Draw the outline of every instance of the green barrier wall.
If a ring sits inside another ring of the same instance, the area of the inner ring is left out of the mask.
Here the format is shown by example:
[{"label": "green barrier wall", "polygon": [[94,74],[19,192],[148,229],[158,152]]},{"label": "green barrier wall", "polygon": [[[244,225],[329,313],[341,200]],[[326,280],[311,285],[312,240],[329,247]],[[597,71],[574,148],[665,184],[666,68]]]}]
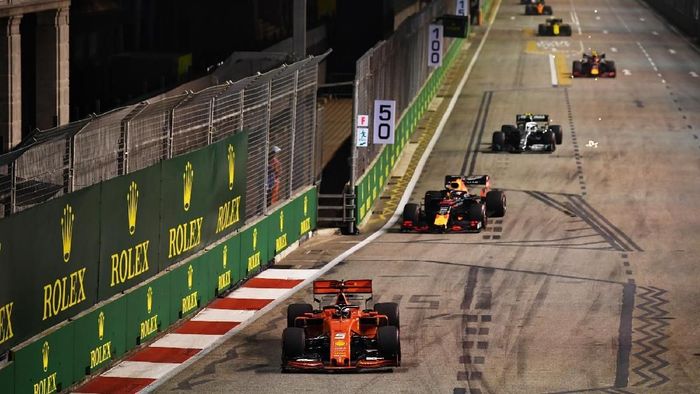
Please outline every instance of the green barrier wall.
[{"label": "green barrier wall", "polygon": [[246,277],[253,275],[266,265],[269,259],[268,234],[267,232],[269,217],[258,222],[247,229],[240,234],[241,246],[241,258],[246,267]]},{"label": "green barrier wall", "polygon": [[69,324],[62,327],[57,330],[19,350],[14,353],[15,373],[15,393],[46,393],[59,392],[73,384],[73,369],[74,365],[73,352],[74,336],[73,325]]},{"label": "green barrier wall", "polygon": [[299,228],[296,224],[299,220],[300,212],[298,208],[298,204],[291,203],[286,205],[269,215],[267,220],[268,226],[267,230],[268,236],[268,255],[271,258],[287,249],[287,247],[299,239]]},{"label": "green barrier wall", "polygon": [[295,199],[292,204],[296,205],[299,213],[297,225],[300,237],[310,232],[311,230],[316,228],[317,218],[317,190],[314,188],[303,194],[300,198]]},{"label": "green barrier wall", "polygon": [[0,386],[3,390],[3,392],[9,393],[13,393],[15,390],[15,381],[14,377],[15,369],[15,362],[11,362],[4,366],[0,368]]},{"label": "green barrier wall", "polygon": [[126,322],[126,346],[130,349],[154,336],[159,332],[167,328],[175,319],[171,317],[170,310],[170,287],[171,275],[164,275],[126,294],[127,311]]},{"label": "green barrier wall", "polygon": [[214,157],[213,179],[215,188],[210,191],[216,204],[216,221],[212,238],[219,239],[243,226],[244,222],[246,201],[245,202],[248,157],[247,146],[248,142],[247,133],[238,133],[212,146]]},{"label": "green barrier wall", "polygon": [[106,365],[111,361],[120,357],[129,349],[126,344],[127,310],[126,297],[120,297],[79,318],[72,322],[74,333],[74,349],[73,353],[74,372],[73,380],[78,381],[86,375],[90,374]]},{"label": "green barrier wall", "polygon": [[0,346],[0,353],[21,341],[55,325],[95,304],[97,292],[97,270],[99,255],[99,221],[99,189],[77,191],[61,199],[51,201],[13,216],[3,223],[5,239],[0,240],[3,264],[0,279]]},{"label": "green barrier wall", "polygon": [[386,145],[382,151],[355,186],[356,200],[356,222],[358,226],[371,212],[377,198],[385,186],[391,171],[395,165],[401,152],[417,125],[419,120],[427,109],[428,105],[439,89],[447,69],[453,60],[464,39],[457,38],[452,43],[446,55],[442,66],[434,71],[412,103],[402,114],[396,129],[396,143],[392,145]]},{"label": "green barrier wall", "polygon": [[171,282],[170,299],[170,315],[175,320],[181,318],[190,314],[209,301],[214,297],[214,287],[212,282],[208,280],[209,276],[209,259],[208,254],[194,259],[175,269],[169,274]]},{"label": "green barrier wall", "polygon": [[209,251],[204,258],[208,259],[209,271],[209,280],[210,286],[213,286],[217,295],[227,290],[240,281],[245,276],[246,270],[241,258],[240,247],[240,236],[233,237]]},{"label": "green barrier wall", "polygon": [[161,191],[160,187],[161,165],[158,165],[107,181],[102,184],[100,198],[102,203],[99,217],[101,222],[100,255],[98,299],[105,300],[120,292],[140,283],[156,274],[159,270],[158,263],[158,248],[160,240],[160,217]]}]

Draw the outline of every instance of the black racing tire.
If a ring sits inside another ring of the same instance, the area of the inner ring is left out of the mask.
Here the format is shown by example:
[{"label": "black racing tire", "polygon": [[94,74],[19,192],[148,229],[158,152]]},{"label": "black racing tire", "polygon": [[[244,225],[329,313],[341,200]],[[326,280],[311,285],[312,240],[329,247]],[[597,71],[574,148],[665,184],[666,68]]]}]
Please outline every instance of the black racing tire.
[{"label": "black racing tire", "polygon": [[550,6],[544,6],[543,13],[545,15],[552,15],[553,13],[552,7]]},{"label": "black racing tire", "polygon": [[400,327],[400,316],[399,311],[398,304],[393,302],[387,302],[383,303],[376,303],[374,306],[374,310],[378,313],[387,316],[389,326],[394,326],[398,328]]},{"label": "black racing tire", "polygon": [[538,27],[538,35],[541,36],[546,36],[547,34],[547,29],[546,25],[542,24],[539,24]]},{"label": "black racing tire", "polygon": [[296,327],[288,327],[283,330],[282,339],[282,361],[284,362],[288,360],[302,356],[305,351],[305,333],[304,329]]},{"label": "black racing tire", "polygon": [[562,36],[571,36],[572,34],[572,30],[570,25],[560,25],[559,30],[559,35]]},{"label": "black racing tire", "polygon": [[396,326],[387,325],[387,326],[378,327],[377,334],[377,344],[380,354],[387,359],[394,359],[399,365],[401,358],[401,352],[399,330]]},{"label": "black racing tire", "polygon": [[486,198],[486,207],[491,217],[501,217],[505,216],[507,205],[506,196],[504,192],[500,190],[492,190],[487,193]]},{"label": "black racing tire", "polygon": [[309,313],[313,312],[313,307],[309,304],[292,304],[288,306],[287,313],[287,327],[295,327],[295,319],[300,316],[304,315],[305,313]]},{"label": "black racing tire", "polygon": [[496,131],[498,132],[493,132],[492,141],[492,151],[497,152],[504,150],[505,144],[505,133]]},{"label": "black racing tire", "polygon": [[487,218],[485,206],[479,203],[472,203],[466,208],[465,213],[465,217],[466,221],[477,220],[482,223],[482,229],[485,229],[487,226]]},{"label": "black racing tire", "polygon": [[555,141],[557,145],[558,145],[562,144],[563,138],[563,133],[560,125],[551,125],[549,129],[554,133],[555,137]]},{"label": "black racing tire", "polygon": [[606,61],[605,64],[606,72],[611,73],[613,73],[612,77],[615,77],[616,75],[616,71],[615,62],[613,61]]},{"label": "black racing tire", "polygon": [[426,191],[424,198],[424,210],[427,217],[426,220],[430,221],[430,220],[434,219],[434,214],[438,211],[439,207],[439,201],[442,201],[444,199],[445,195],[444,191]]},{"label": "black racing tire", "polygon": [[408,203],[404,206],[403,213],[403,219],[412,221],[414,224],[418,222],[420,218],[420,208],[419,204],[413,203]]},{"label": "black racing tire", "polygon": [[578,74],[579,75],[583,76],[583,69],[582,64],[580,60],[574,60],[572,64],[572,75],[575,76]]},{"label": "black racing tire", "polygon": [[550,146],[549,147],[548,151],[552,152],[556,151],[556,137],[553,131],[551,131],[551,130],[546,133],[545,138],[545,143]]}]

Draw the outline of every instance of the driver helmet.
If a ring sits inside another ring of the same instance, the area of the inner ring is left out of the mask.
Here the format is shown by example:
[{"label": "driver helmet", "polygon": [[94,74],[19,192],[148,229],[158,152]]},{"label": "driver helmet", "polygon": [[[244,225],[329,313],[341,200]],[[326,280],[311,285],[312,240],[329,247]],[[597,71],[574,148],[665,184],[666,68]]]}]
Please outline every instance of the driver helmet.
[{"label": "driver helmet", "polygon": [[591,55],[593,57],[597,57],[598,55],[597,51],[596,50],[592,50]]},{"label": "driver helmet", "polygon": [[528,133],[537,131],[537,123],[535,122],[527,122],[525,128],[525,129]]}]

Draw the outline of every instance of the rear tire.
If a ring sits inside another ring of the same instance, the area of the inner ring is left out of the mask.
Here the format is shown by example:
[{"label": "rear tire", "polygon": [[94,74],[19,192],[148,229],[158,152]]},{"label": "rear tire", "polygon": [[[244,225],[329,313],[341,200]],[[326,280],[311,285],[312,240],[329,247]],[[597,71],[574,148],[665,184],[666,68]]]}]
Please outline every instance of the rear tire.
[{"label": "rear tire", "polygon": [[309,313],[313,312],[313,307],[309,304],[292,304],[288,306],[287,313],[287,327],[295,327],[295,322],[296,318],[305,314],[305,313]]},{"label": "rear tire", "polygon": [[505,142],[505,133],[501,132],[494,132],[492,138],[492,151],[497,152],[504,150]]},{"label": "rear tire", "polygon": [[504,192],[500,190],[493,190],[488,192],[486,196],[486,206],[488,211],[492,217],[502,217],[505,215],[507,207],[506,201],[506,197]]},{"label": "rear tire", "polygon": [[557,145],[558,145],[562,144],[563,138],[563,134],[560,125],[550,125],[550,130],[554,133],[555,137],[555,141]]},{"label": "rear tire", "polygon": [[531,4],[527,4],[525,8],[525,15],[532,15],[536,14],[536,11],[533,5]]},{"label": "rear tire", "polygon": [[389,325],[390,326],[383,326],[378,328],[377,333],[377,343],[380,354],[387,359],[394,359],[398,365],[400,364],[401,354],[399,331],[397,327]]},{"label": "rear tire", "polygon": [[541,36],[546,36],[547,34],[547,29],[545,25],[543,24],[539,24],[538,27],[538,35]]},{"label": "rear tire", "polygon": [[374,306],[374,310],[380,314],[387,316],[388,320],[388,325],[391,326],[400,327],[400,318],[398,304],[393,302],[387,302],[385,303],[376,303]]},{"label": "rear tire", "polygon": [[288,360],[302,356],[305,350],[305,334],[304,329],[295,327],[288,327],[283,330],[282,341],[282,361],[284,362]]}]

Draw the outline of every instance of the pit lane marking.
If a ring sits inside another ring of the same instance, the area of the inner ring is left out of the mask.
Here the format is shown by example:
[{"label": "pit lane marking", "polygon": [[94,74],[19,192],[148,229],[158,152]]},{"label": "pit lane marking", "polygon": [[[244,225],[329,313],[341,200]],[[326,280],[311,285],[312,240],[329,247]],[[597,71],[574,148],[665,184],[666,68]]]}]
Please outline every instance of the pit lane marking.
[{"label": "pit lane marking", "polygon": [[692,71],[688,73],[690,74],[689,75],[694,78],[697,78],[699,76],[696,72]]},{"label": "pit lane marking", "polygon": [[670,54],[676,54],[676,51],[673,49],[669,48],[668,50]]}]

